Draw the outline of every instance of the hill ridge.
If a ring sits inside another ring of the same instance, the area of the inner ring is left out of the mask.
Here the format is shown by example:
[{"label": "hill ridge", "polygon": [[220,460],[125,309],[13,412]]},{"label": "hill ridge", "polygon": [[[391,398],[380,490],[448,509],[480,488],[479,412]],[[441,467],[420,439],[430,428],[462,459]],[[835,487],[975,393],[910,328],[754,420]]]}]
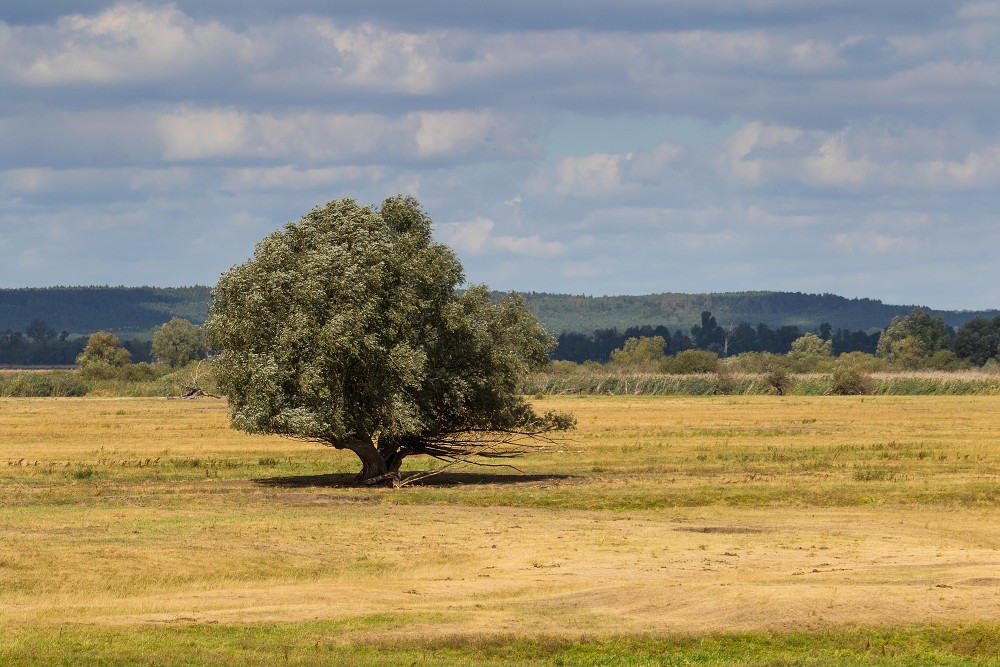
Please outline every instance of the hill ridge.
[{"label": "hill ridge", "polygon": [[[828,293],[817,294],[756,290],[703,293],[664,292],[641,295],[608,295],[598,296],[530,291],[521,293],[547,328],[554,334],[566,332],[590,333],[594,330],[649,325],[687,331],[700,321],[701,312],[710,311],[723,326],[745,323],[755,325],[762,323],[772,327],[790,325],[808,331],[828,322],[833,329],[860,330],[884,329],[894,316],[905,316],[917,306],[956,328],[977,316],[992,318],[1000,314],[1000,310],[942,310],[922,306],[885,304],[881,300],[864,297],[850,298]],[[0,330],[22,331],[34,320],[42,320],[55,330],[84,335],[102,329],[126,335],[148,333],[175,315],[202,325],[207,315],[211,291],[209,286],[192,285],[184,287],[127,286],[73,286],[0,288]]]}]

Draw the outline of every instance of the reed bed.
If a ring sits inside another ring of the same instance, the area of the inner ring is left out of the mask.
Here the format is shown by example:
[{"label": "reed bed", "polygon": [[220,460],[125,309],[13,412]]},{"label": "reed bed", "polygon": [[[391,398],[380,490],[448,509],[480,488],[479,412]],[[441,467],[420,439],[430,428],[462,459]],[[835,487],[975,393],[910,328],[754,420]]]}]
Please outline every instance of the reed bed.
[{"label": "reed bed", "polygon": [[[764,373],[711,373],[676,375],[649,373],[619,373],[581,368],[579,372],[554,374],[548,373],[536,374],[525,383],[523,390],[528,395],[638,395],[661,396],[765,395],[777,393]],[[915,371],[911,372],[885,372],[871,373],[869,395],[927,396],[956,395],[1000,396],[1000,374],[980,371]],[[831,375],[824,373],[790,374],[790,387],[784,392],[791,395],[816,396],[836,394]]]}]

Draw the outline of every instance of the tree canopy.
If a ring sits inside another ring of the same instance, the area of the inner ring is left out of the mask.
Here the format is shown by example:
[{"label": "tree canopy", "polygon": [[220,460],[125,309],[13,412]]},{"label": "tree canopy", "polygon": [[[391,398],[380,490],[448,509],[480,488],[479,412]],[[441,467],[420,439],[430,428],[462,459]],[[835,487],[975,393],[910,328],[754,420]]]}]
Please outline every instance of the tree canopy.
[{"label": "tree canopy", "polygon": [[940,316],[935,317],[917,307],[906,317],[894,317],[890,324],[880,337],[877,348],[878,356],[886,358],[892,362],[906,367],[917,368],[921,367],[936,353],[948,350],[953,333]]},{"label": "tree canopy", "polygon": [[960,358],[967,359],[974,364],[982,366],[991,359],[995,359],[1000,353],[1000,315],[992,320],[981,317],[975,318],[958,329],[954,345],[956,355]]},{"label": "tree canopy", "polygon": [[386,200],[379,208],[362,206],[350,199],[335,200],[261,240],[252,259],[225,272],[216,286],[206,328],[212,344],[220,350],[217,365],[219,388],[228,396],[232,425],[245,432],[283,434],[353,451],[362,462],[361,480],[381,479],[397,471],[404,456],[424,453],[450,462],[475,456],[508,456],[523,452],[533,439],[572,425],[571,416],[536,413],[517,391],[523,375],[544,365],[554,343],[520,297],[512,293],[495,303],[485,285],[460,289],[464,279],[462,266],[450,247],[431,241],[431,222],[414,198],[398,196]]},{"label": "tree canopy", "polygon": [[162,325],[153,335],[151,346],[152,355],[156,361],[172,368],[180,368],[190,362],[205,357],[207,350],[204,332],[202,328],[183,318],[173,317],[170,321]]},{"label": "tree canopy", "polygon": [[112,333],[105,331],[100,331],[91,335],[85,348],[77,358],[76,363],[84,370],[99,366],[105,366],[114,368],[124,366],[131,363],[131,353],[122,347],[119,339]]}]

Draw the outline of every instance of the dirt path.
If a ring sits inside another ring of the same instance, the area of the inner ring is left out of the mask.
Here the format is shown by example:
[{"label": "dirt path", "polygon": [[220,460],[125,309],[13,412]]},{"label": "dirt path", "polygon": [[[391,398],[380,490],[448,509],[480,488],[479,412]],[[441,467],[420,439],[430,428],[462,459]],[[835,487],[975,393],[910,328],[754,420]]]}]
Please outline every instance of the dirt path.
[{"label": "dirt path", "polygon": [[129,623],[285,621],[321,618],[399,618],[392,635],[507,631],[519,633],[590,634],[810,628],[833,624],[902,624],[1000,618],[1000,537],[990,514],[940,510],[896,513],[883,510],[677,510],[665,515],[618,516],[599,513],[492,508],[487,511],[453,507],[387,508],[399,514],[398,528],[342,548],[337,558],[375,558],[381,563],[374,573],[323,578],[304,583],[225,587],[122,601],[98,622]]}]

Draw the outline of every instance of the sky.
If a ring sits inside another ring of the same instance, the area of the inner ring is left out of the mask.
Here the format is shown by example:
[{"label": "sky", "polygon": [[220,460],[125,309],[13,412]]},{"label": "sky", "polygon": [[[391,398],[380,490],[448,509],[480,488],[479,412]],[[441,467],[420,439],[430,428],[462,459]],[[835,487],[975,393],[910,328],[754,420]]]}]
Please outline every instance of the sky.
[{"label": "sky", "polygon": [[502,3],[465,0],[180,0],[171,3],[92,0],[7,0],[0,4],[0,288],[69,285],[214,285],[222,271],[249,258],[262,237],[331,200],[348,197],[370,205],[396,194],[414,195],[435,222],[434,237],[456,249],[470,283],[486,283],[495,289],[599,295],[770,290],[834,294],[945,309],[1000,309],[1000,1],[905,0],[508,0]]}]

